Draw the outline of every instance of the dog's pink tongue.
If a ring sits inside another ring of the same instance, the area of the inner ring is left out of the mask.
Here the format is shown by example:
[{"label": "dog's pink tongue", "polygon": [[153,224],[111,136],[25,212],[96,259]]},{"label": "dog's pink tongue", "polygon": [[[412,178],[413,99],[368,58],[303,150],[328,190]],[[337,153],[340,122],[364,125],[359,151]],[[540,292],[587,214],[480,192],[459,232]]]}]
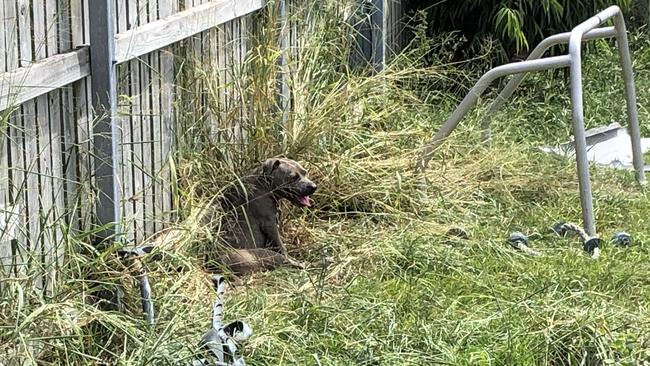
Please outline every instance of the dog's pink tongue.
[{"label": "dog's pink tongue", "polygon": [[306,207],[310,207],[311,206],[310,199],[308,196],[302,196],[298,198],[299,203],[304,206]]}]

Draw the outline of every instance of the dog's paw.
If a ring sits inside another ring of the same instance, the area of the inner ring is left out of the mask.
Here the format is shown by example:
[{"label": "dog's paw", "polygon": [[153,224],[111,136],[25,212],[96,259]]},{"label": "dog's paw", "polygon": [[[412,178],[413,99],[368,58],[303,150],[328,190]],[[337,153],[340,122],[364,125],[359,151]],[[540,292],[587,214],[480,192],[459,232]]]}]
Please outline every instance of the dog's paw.
[{"label": "dog's paw", "polygon": [[289,265],[296,268],[301,269],[303,270],[307,268],[307,264],[293,259],[287,256],[285,259],[288,265]]}]

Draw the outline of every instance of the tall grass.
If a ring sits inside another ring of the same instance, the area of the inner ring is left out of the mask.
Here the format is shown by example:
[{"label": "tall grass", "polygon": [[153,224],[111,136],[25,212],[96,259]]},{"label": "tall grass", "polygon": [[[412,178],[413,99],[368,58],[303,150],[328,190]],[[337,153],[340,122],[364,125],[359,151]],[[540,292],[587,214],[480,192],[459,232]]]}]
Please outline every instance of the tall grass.
[{"label": "tall grass", "polygon": [[[604,237],[622,228],[632,233],[636,243],[628,250],[606,246],[599,262],[583,257],[578,243],[551,235],[547,230],[557,219],[579,221],[580,207],[573,163],[537,153],[536,144],[568,138],[569,119],[565,79],[545,73],[526,82],[515,101],[495,118],[495,143],[491,151],[479,146],[478,120],[482,107],[471,113],[451,139],[437,151],[426,178],[430,183],[426,201],[417,194],[413,169],[420,147],[428,141],[458,102],[445,88],[452,84],[466,89],[473,81],[449,61],[457,40],[447,35],[428,41],[421,30],[407,51],[378,75],[369,76],[348,66],[352,48],[348,18],[355,8],[351,1],[298,2],[290,20],[299,29],[299,47],[288,57],[293,106],[285,123],[278,98],[281,49],[277,46],[282,23],[274,3],[257,16],[249,57],[233,73],[234,84],[219,85],[214,66],[200,62],[190,54],[178,63],[179,148],[175,161],[180,222],[176,225],[188,234],[159,249],[165,259],[144,258],[151,279],[158,322],[149,327],[142,318],[134,270],[116,259],[117,247],[95,248],[82,236],[68,236],[59,294],[44,300],[19,282],[10,282],[0,302],[0,359],[36,350],[38,364],[86,364],[155,365],[189,364],[201,336],[209,326],[213,292],[201,264],[205,251],[211,250],[219,232],[205,228],[196,214],[228,183],[267,156],[283,153],[304,163],[319,186],[314,207],[306,212],[284,206],[282,233],[293,255],[312,264],[306,272],[284,269],[243,278],[227,295],[226,319],[243,318],[252,323],[254,335],[244,349],[248,363],[255,365],[400,365],[448,364],[453,365],[556,365],[641,364],[650,360],[647,275],[648,259],[647,193],[637,188],[629,174],[601,169],[593,169],[597,219]],[[586,109],[590,125],[622,118],[624,111],[614,97],[620,93],[615,73],[615,50],[600,42],[598,54],[589,55],[586,69]],[[643,131],[648,131],[645,89],[650,85],[650,69],[640,62],[650,56],[646,36],[634,39]],[[544,257],[535,260],[512,251],[503,241],[510,230],[524,230]],[[122,309],[96,303],[101,291],[113,291],[123,287]],[[445,236],[449,227],[463,227],[470,235],[468,241]],[[221,97],[226,90],[234,95],[225,109]]]}]

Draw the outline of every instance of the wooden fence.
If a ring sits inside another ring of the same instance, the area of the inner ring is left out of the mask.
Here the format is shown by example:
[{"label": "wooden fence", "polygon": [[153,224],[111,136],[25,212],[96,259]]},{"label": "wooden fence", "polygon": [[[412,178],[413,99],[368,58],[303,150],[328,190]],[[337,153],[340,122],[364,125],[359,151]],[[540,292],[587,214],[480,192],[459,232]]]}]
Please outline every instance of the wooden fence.
[{"label": "wooden fence", "polygon": [[[261,0],[11,0],[0,3],[0,91],[0,121],[4,122],[0,148],[0,264],[5,276],[31,276],[39,288],[50,288],[54,284],[57,264],[62,260],[66,235],[119,220],[123,237],[130,242],[137,242],[163,228],[173,215],[170,162],[175,146],[177,119],[176,102],[179,44],[203,62],[216,68],[218,83],[224,86],[219,99],[226,106],[236,92],[228,87],[236,76],[233,71],[247,57],[253,13],[268,5]],[[375,0],[376,9],[368,17],[372,31],[366,47],[380,65],[385,61],[386,49],[396,50],[406,41],[399,33],[402,15],[401,0]],[[297,35],[288,32],[283,45],[289,47]]]}]

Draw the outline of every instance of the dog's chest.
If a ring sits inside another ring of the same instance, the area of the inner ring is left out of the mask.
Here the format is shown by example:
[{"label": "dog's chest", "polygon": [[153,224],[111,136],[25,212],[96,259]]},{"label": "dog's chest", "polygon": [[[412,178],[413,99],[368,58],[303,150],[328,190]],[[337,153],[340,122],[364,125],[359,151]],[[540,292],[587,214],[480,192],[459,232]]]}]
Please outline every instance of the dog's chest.
[{"label": "dog's chest", "polygon": [[275,201],[271,200],[262,199],[260,200],[254,200],[242,207],[236,215],[236,223],[233,228],[235,232],[233,246],[239,248],[266,248],[273,240],[273,236],[278,235],[278,209]]}]

